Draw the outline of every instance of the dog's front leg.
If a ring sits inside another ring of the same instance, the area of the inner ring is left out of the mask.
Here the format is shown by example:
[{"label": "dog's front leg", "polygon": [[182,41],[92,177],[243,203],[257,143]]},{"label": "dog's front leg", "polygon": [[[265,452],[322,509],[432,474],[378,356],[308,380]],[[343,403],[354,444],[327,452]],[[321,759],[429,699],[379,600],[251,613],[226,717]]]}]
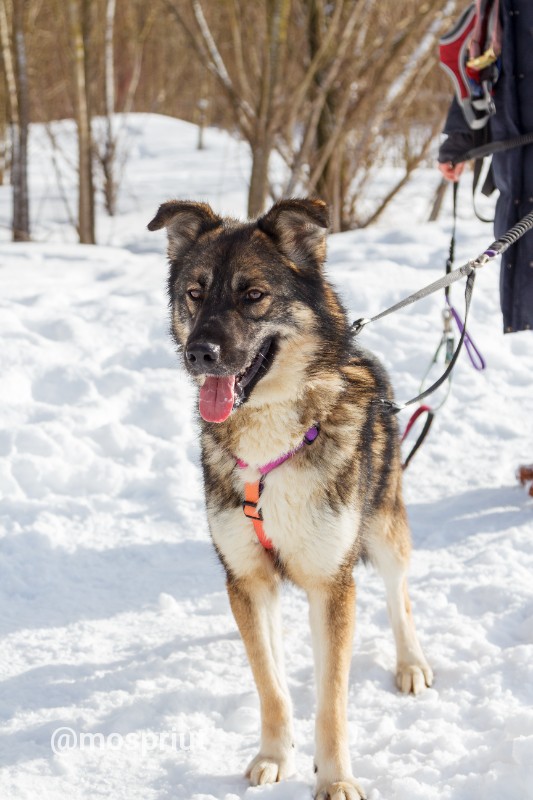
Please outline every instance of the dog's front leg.
[{"label": "dog's front leg", "polygon": [[332,584],[308,590],[317,688],[316,745],[315,768],[317,775],[316,800],[359,800],[366,797],[352,775],[347,734],[347,706],[348,684],[355,616],[355,585],[350,574]]},{"label": "dog's front leg", "polygon": [[243,640],[259,694],[261,711],[261,744],[259,753],[248,766],[246,773],[253,785],[276,782],[292,774],[294,770],[292,720],[291,703],[285,677],[281,636],[281,619],[278,581],[262,579],[254,576],[248,579],[228,580],[228,591],[231,607]]}]

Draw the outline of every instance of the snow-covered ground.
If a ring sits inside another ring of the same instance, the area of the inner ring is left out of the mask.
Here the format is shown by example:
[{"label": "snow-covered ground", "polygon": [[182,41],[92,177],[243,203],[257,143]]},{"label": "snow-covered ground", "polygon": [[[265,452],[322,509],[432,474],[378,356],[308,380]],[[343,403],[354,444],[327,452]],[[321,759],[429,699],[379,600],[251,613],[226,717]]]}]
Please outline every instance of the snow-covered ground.
[{"label": "snow-covered ground", "polygon": [[[288,783],[250,789],[241,772],[257,748],[259,713],[252,677],[226,599],[223,574],[210,545],[203,508],[197,432],[192,423],[193,392],[178,365],[167,332],[165,235],[148,233],[145,226],[162,200],[175,197],[209,200],[217,212],[244,215],[248,152],[228,135],[208,130],[206,151],[196,152],[193,126],[161,117],[136,115],[125,123],[128,151],[118,217],[111,220],[98,213],[99,247],[77,246],[57,190],[45,133],[36,127],[31,142],[36,244],[9,243],[9,189],[0,186],[0,498],[0,797],[33,799],[222,800],[310,800],[312,788],[314,689],[306,604],[300,591],[287,586],[284,599],[285,638],[289,680],[294,702],[298,773]],[[404,476],[415,546],[410,587],[420,637],[436,674],[434,687],[418,698],[401,696],[393,686],[394,651],[381,583],[371,569],[357,567],[358,615],[348,710],[354,772],[372,800],[529,800],[533,795],[533,502],[513,478],[519,461],[533,461],[533,336],[529,333],[502,336],[498,303],[498,267],[494,263],[479,273],[472,310],[471,334],[487,359],[487,371],[477,374],[462,354],[449,400],[438,415],[429,438]],[[442,274],[448,244],[449,213],[435,224],[425,221],[438,178],[434,170],[421,170],[377,227],[331,237],[328,270],[354,318],[374,314]],[[443,297],[435,296],[366,328],[361,341],[380,355],[391,372],[398,400],[411,398],[440,338]],[[473,220],[465,185],[459,226],[458,263],[477,254],[492,240],[490,227]],[[72,130],[66,122],[56,129],[61,143],[72,143]],[[61,164],[67,196],[72,202],[72,173]],[[454,302],[461,308],[461,288],[453,288]]]}]

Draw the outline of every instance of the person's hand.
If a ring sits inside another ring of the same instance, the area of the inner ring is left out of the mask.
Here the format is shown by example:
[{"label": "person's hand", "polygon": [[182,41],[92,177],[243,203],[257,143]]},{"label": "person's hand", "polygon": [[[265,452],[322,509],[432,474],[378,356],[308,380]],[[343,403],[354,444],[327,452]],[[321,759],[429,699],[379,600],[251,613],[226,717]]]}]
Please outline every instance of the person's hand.
[{"label": "person's hand", "polygon": [[454,182],[457,182],[465,167],[465,162],[454,165],[450,162],[443,162],[445,163],[438,162],[438,167],[440,171],[446,180]]}]

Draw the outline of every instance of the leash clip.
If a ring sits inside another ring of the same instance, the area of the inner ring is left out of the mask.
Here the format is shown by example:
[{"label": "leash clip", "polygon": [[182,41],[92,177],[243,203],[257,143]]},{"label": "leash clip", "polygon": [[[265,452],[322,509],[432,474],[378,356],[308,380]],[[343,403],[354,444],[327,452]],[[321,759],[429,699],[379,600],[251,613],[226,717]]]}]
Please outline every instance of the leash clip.
[{"label": "leash clip", "polygon": [[370,318],[360,318],[352,323],[352,327],[354,335],[357,336],[361,331],[371,320]]},{"label": "leash clip", "polygon": [[443,336],[432,363],[437,361],[438,353],[443,345],[445,349],[445,364],[449,364],[453,356],[455,345],[455,339],[452,327],[452,321],[453,317],[450,308],[446,307],[442,310],[443,324]]},{"label": "leash clip", "polygon": [[471,260],[468,262],[472,269],[477,269],[481,267],[486,265],[493,256],[490,250],[481,254],[475,259]]}]

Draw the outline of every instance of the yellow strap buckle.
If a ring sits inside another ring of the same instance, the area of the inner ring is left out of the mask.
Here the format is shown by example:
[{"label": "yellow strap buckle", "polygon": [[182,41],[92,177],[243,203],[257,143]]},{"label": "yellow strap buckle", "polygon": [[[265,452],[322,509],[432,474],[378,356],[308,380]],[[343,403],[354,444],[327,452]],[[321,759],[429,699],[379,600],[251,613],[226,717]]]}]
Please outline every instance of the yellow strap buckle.
[{"label": "yellow strap buckle", "polygon": [[497,57],[491,45],[484,53],[477,57],[469,59],[467,62],[467,67],[475,70],[480,71],[484,69],[497,61]]}]

